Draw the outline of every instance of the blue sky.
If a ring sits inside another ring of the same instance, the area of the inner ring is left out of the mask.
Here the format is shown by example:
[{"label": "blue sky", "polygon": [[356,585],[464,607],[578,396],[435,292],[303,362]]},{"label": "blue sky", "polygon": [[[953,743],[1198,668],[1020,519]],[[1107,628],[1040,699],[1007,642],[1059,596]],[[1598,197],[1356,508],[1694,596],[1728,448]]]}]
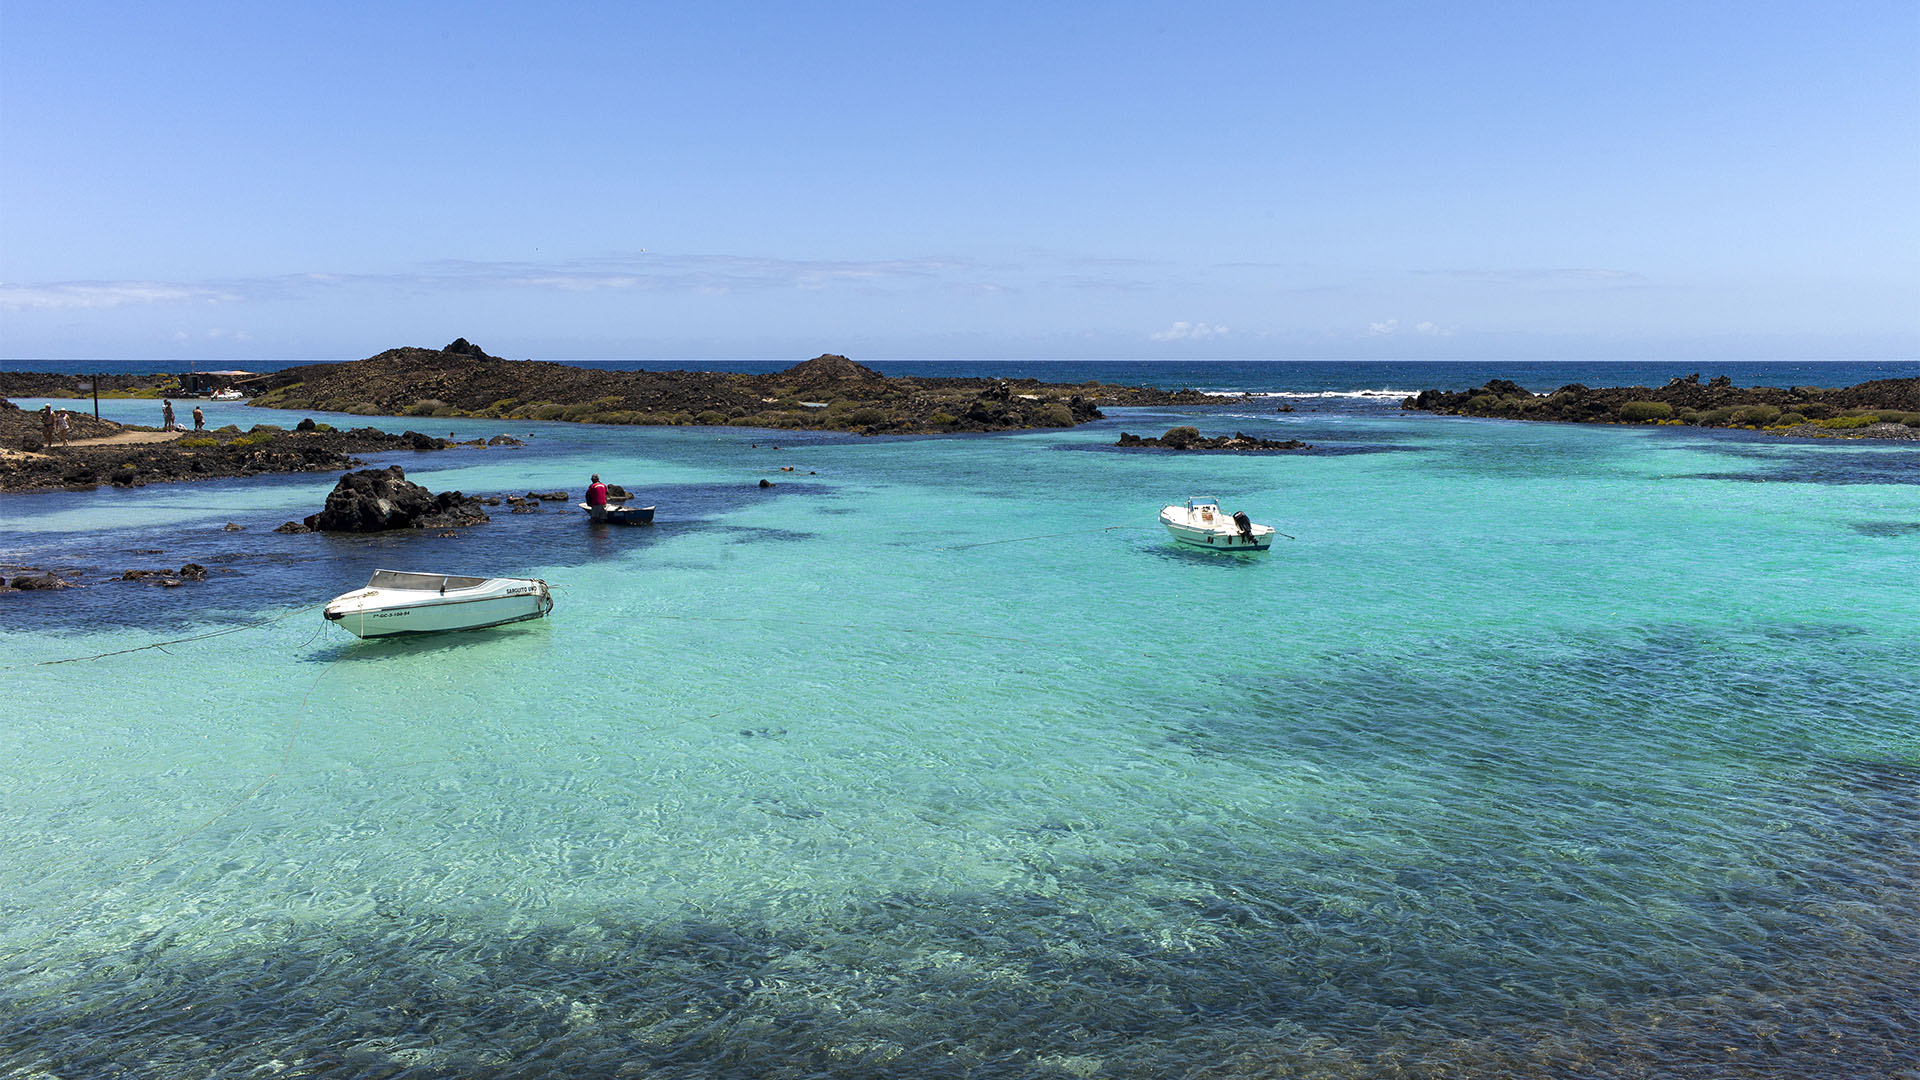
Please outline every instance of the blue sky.
[{"label": "blue sky", "polygon": [[352,358],[465,336],[504,356],[547,358],[803,358],[828,350],[863,358],[1920,358],[1920,3],[1859,3],[512,4],[142,4],[0,0],[0,357],[218,360]]}]

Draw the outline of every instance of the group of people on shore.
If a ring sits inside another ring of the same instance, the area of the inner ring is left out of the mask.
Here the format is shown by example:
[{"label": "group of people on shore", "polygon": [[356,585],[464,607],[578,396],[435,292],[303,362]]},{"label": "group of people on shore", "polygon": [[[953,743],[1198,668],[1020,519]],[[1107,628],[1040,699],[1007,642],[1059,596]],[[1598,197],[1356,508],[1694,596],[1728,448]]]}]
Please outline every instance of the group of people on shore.
[{"label": "group of people on shore", "polygon": [[[174,409],[170,399],[163,399],[163,430],[169,431],[184,430],[176,421]],[[195,432],[204,430],[204,413],[200,406],[196,405],[192,411]]]},{"label": "group of people on shore", "polygon": [[49,449],[56,444],[56,440],[63,445],[71,442],[71,427],[67,411],[63,409],[56,413],[49,404],[43,406],[41,411],[43,435],[42,444]]},{"label": "group of people on shore", "polygon": [[[40,411],[42,424],[42,442],[45,447],[70,444],[72,427],[67,410],[54,410],[51,404],[45,404]],[[185,429],[177,422],[171,399],[163,399],[162,419],[164,431],[181,431]],[[195,432],[204,430],[205,417],[202,409],[197,404],[192,411]]]}]

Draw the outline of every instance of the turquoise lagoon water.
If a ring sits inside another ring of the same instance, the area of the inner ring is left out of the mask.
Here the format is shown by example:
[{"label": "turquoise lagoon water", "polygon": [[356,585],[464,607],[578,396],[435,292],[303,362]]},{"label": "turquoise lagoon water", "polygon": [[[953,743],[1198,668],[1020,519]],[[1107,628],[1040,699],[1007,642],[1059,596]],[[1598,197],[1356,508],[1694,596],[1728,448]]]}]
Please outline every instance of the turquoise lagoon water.
[{"label": "turquoise lagoon water", "polygon": [[[1912,1069],[1920,918],[1920,446],[1784,443],[1754,434],[1411,418],[1365,405],[1280,413],[1226,400],[1209,410],[1131,411],[1074,431],[895,440],[724,429],[623,429],[432,420],[383,424],[533,436],[525,447],[387,457],[434,490],[578,492],[594,470],[660,507],[652,529],[598,530],[565,512],[507,515],[454,536],[328,537],[268,531],[318,508],[333,476],[276,477],[0,500],[6,559],[78,571],[90,588],[0,598],[7,782],[0,822],[0,1076],[685,1076],[1872,1075]],[[364,644],[323,623],[318,607],[377,567],[542,576],[555,587],[552,619],[481,633]],[[1266,556],[1221,556],[1175,548],[1153,522],[1161,505],[1205,492],[1289,534]],[[1314,442],[1311,454],[1186,456],[1112,449],[1119,430],[1155,433],[1176,422]],[[210,580],[170,590],[102,580],[121,568],[209,565]]]}]

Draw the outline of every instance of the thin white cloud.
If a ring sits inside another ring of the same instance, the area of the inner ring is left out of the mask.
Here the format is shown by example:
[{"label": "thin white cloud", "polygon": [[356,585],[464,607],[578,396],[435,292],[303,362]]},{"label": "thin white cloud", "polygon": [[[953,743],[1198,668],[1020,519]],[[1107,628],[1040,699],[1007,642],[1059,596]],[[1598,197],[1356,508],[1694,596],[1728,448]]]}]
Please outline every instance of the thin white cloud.
[{"label": "thin white cloud", "polygon": [[210,282],[105,281],[0,283],[0,310],[108,308],[131,305],[234,302],[246,299],[283,298],[322,289],[370,288],[427,290],[528,289],[568,292],[684,292],[721,294],[789,289],[815,291],[842,285],[884,287],[909,284],[935,284],[964,289],[1006,287],[1005,283],[990,281],[982,268],[965,260],[941,257],[871,260],[801,260],[729,255],[660,255],[638,252],[550,262],[445,260],[423,264],[417,270],[382,273],[300,273]]},{"label": "thin white cloud", "polygon": [[1450,277],[1463,280],[1491,283],[1614,285],[1645,284],[1648,279],[1641,272],[1603,268],[1556,267],[1552,268],[1457,269],[1416,271],[1417,274]]},{"label": "thin white cloud", "polygon": [[1388,318],[1369,322],[1366,332],[1361,336],[1370,337],[1392,336],[1408,331],[1419,335],[1437,337],[1449,337],[1454,335],[1455,329],[1429,320],[1416,323],[1409,328],[1403,328],[1397,318]]},{"label": "thin white cloud", "polygon": [[394,275],[420,285],[551,289],[574,292],[615,291],[694,291],[704,293],[727,293],[789,288],[813,291],[841,284],[887,284],[895,282],[926,282],[964,274],[976,268],[964,260],[941,258],[874,260],[799,260],[747,256],[632,253],[610,255],[548,263],[451,261],[429,264],[421,273]]},{"label": "thin white cloud", "polygon": [[177,344],[186,344],[199,340],[216,342],[221,341],[228,341],[241,344],[249,343],[253,340],[251,332],[223,329],[225,328],[210,328],[198,333],[181,330],[174,332],[173,339]]},{"label": "thin white cloud", "polygon": [[1156,341],[1205,340],[1227,336],[1229,332],[1229,327],[1200,322],[1176,321],[1168,329],[1151,333],[1150,339]]},{"label": "thin white cloud", "polygon": [[240,299],[232,290],[203,285],[144,281],[87,281],[38,284],[0,283],[0,310],[100,309],[140,304],[218,303]]}]

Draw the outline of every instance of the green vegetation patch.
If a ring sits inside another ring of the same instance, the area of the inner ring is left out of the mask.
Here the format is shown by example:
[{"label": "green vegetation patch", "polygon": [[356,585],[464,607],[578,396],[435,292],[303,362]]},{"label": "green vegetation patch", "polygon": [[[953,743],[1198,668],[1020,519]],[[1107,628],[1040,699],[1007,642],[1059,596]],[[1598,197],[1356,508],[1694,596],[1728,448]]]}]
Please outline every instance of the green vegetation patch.
[{"label": "green vegetation patch", "polygon": [[1631,401],[1621,405],[1619,415],[1623,422],[1638,423],[1670,419],[1673,415],[1673,410],[1670,404],[1663,402]]}]

